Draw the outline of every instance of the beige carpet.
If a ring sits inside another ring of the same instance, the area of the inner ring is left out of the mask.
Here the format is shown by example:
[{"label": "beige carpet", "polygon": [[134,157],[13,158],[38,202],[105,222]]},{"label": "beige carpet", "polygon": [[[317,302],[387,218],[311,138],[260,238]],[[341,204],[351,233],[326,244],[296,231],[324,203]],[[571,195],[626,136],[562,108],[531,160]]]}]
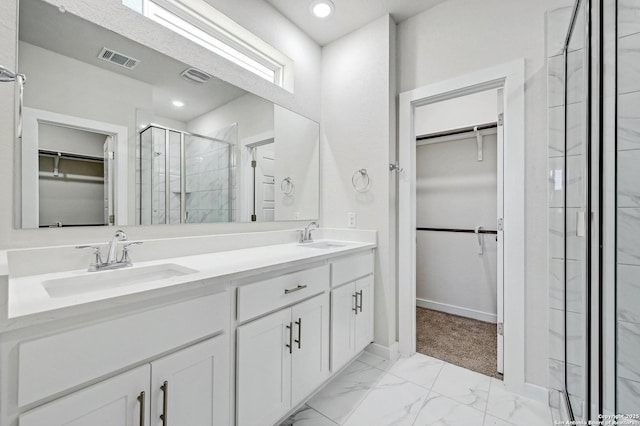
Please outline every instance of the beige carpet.
[{"label": "beige carpet", "polygon": [[417,352],[493,377],[501,379],[503,375],[496,372],[497,348],[496,324],[489,323],[423,308],[417,307]]}]

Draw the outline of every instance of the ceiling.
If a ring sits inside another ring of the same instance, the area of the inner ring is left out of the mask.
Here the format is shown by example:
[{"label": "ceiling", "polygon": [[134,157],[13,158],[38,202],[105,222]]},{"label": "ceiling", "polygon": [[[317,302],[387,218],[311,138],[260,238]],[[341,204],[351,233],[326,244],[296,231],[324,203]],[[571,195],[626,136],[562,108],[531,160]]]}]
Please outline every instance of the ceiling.
[{"label": "ceiling", "polygon": [[[160,116],[186,122],[215,109],[246,93],[245,91],[215,78],[203,84],[192,83],[181,78],[180,73],[186,69],[187,65],[108,30],[77,17],[69,13],[60,13],[58,9],[41,0],[21,0],[20,7],[19,39],[23,41],[94,66],[149,84],[153,87],[153,113]],[[140,60],[140,64],[131,70],[98,59],[98,54],[104,46]],[[175,99],[185,102],[184,108],[175,108],[170,101]]]},{"label": "ceiling", "polygon": [[349,33],[386,14],[391,14],[397,24],[419,13],[445,1],[446,0],[333,0],[335,7],[334,13],[326,19],[317,18],[311,14],[310,9],[311,0],[265,0],[305,32],[320,45],[325,45]]}]

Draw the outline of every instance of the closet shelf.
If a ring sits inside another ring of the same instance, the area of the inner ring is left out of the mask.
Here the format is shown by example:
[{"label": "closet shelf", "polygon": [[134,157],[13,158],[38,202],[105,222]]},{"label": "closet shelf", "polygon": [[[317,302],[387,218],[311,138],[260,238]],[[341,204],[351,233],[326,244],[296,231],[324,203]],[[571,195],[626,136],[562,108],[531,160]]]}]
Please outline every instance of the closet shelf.
[{"label": "closet shelf", "polygon": [[104,163],[104,157],[93,156],[80,154],[69,153],[60,151],[56,151],[40,149],[38,152],[40,156],[56,158],[77,160]]}]

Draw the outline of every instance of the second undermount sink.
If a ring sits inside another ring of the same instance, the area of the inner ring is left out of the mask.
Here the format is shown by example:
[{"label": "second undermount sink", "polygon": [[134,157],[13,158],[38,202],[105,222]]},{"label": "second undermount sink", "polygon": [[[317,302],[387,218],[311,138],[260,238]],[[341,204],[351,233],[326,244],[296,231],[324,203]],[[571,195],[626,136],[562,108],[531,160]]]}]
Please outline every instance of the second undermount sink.
[{"label": "second undermount sink", "polygon": [[74,296],[109,289],[124,287],[143,283],[192,274],[199,271],[193,269],[174,264],[162,264],[148,266],[88,273],[77,276],[73,276],[43,281],[42,284],[50,297],[54,298]]},{"label": "second undermount sink", "polygon": [[329,241],[317,241],[319,242],[308,243],[304,243],[298,244],[298,246],[303,247],[309,248],[324,249],[329,249],[343,247],[347,245],[345,243]]}]

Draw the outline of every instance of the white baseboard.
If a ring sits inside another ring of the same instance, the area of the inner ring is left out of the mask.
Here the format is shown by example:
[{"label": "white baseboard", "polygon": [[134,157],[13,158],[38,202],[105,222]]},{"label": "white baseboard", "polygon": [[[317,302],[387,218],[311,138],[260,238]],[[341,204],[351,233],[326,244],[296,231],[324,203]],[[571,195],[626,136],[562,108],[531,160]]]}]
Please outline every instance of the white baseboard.
[{"label": "white baseboard", "polygon": [[529,383],[524,383],[523,390],[523,395],[529,398],[543,403],[549,405],[549,391],[547,388]]},{"label": "white baseboard", "polygon": [[481,321],[493,323],[497,323],[497,315],[490,313],[475,310],[461,307],[438,302],[416,298],[416,306],[429,309],[465,317],[475,319]]},{"label": "white baseboard", "polygon": [[398,342],[393,342],[389,347],[383,346],[379,344],[373,343],[369,344],[365,349],[366,351],[385,359],[392,360],[396,360],[399,356],[399,346]]}]

